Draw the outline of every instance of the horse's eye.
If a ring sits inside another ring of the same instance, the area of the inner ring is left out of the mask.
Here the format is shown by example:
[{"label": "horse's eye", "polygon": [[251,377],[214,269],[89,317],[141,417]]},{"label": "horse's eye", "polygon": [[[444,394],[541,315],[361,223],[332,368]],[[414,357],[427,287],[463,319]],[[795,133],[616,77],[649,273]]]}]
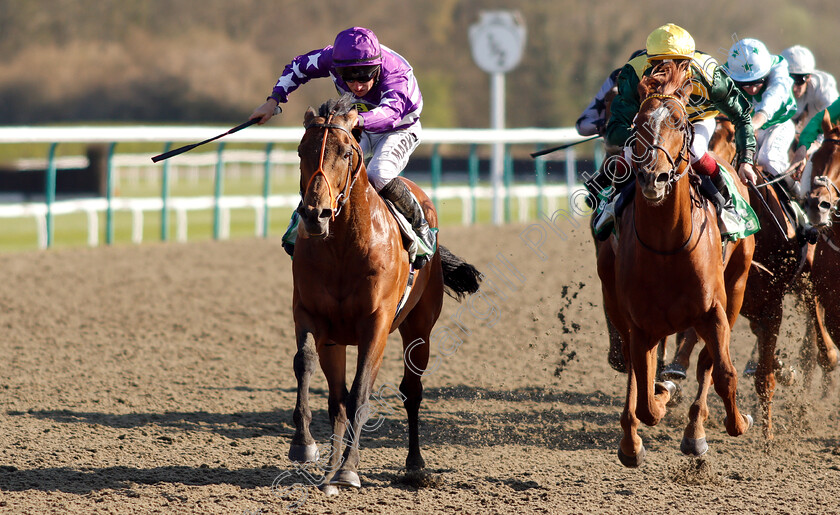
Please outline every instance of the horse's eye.
[{"label": "horse's eye", "polygon": [[352,155],[352,151],[348,149],[345,153],[344,156],[345,159],[349,159]]}]

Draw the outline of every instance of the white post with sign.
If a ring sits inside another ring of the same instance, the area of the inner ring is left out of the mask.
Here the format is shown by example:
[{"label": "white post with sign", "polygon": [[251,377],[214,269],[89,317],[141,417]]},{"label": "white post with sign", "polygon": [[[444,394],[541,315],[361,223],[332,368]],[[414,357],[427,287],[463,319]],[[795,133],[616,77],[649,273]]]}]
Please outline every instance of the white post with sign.
[{"label": "white post with sign", "polygon": [[[519,64],[524,50],[526,38],[526,30],[520,14],[514,11],[482,11],[478,22],[470,27],[469,32],[473,59],[480,68],[491,75],[490,101],[491,105],[490,121],[492,129],[503,129],[505,125],[505,73],[512,70]],[[504,144],[500,142],[494,143],[491,161],[491,179],[493,190],[493,224],[500,225],[503,221],[502,191],[504,167]]]}]

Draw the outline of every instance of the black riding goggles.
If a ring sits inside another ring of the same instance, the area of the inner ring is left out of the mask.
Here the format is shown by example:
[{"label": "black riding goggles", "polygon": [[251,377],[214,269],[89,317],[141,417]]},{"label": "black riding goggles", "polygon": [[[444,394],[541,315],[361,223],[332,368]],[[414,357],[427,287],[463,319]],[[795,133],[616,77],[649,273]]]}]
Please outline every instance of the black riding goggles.
[{"label": "black riding goggles", "polygon": [[802,85],[806,83],[810,75],[811,74],[790,74],[790,76],[793,80],[795,85]]},{"label": "black riding goggles", "polygon": [[758,79],[753,81],[746,82],[742,82],[736,81],[736,85],[741,88],[752,86],[763,86],[767,80],[765,76],[765,78]]},{"label": "black riding goggles", "polygon": [[346,82],[367,82],[374,79],[378,76],[380,69],[380,65],[369,65],[367,66],[356,66],[340,67],[336,68],[338,75]]}]

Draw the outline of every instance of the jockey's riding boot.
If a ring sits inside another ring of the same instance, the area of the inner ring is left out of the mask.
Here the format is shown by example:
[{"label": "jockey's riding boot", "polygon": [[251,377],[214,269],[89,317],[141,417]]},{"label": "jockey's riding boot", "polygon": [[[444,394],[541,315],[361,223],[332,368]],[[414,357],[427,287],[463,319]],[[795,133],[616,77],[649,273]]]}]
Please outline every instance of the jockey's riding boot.
[{"label": "jockey's riding boot", "polygon": [[816,244],[820,234],[819,230],[812,225],[808,219],[806,214],[801,206],[795,200],[791,199],[791,207],[796,217],[796,231],[800,239],[800,245],[804,244],[802,240],[807,243]]},{"label": "jockey's riding boot", "polygon": [[593,231],[596,237],[600,241],[604,241],[609,237],[613,230],[616,219],[615,207],[617,202],[617,193],[610,201],[605,203],[604,208],[596,216],[593,220]]},{"label": "jockey's riding boot", "polygon": [[417,198],[413,195],[404,181],[397,177],[388,182],[379,192],[382,197],[390,201],[411,225],[421,244],[413,264],[416,269],[422,268],[433,256],[437,250],[436,231],[430,228]]},{"label": "jockey's riding boot", "polygon": [[[631,181],[621,187],[619,191],[613,195],[610,201],[603,200],[605,203],[603,209],[592,219],[593,231],[596,237],[600,241],[605,241],[612,233],[616,222],[633,198],[635,193],[635,181]],[[604,199],[600,195],[598,199]]]},{"label": "jockey's riding boot", "polygon": [[713,176],[701,175],[700,192],[715,205],[716,210],[718,217],[718,223],[721,236],[725,238],[730,234],[738,232],[742,224],[741,218],[735,209],[731,195],[727,188],[721,170]]},{"label": "jockey's riding boot", "polygon": [[796,218],[796,231],[800,238],[806,242],[815,244],[819,236],[819,230],[811,225],[802,207],[803,195],[800,187],[800,183],[787,176],[781,182],[784,186],[784,188],[790,197],[790,206]]},{"label": "jockey's riding boot", "polygon": [[282,247],[291,258],[294,254],[294,245],[295,245],[298,233],[298,227],[300,220],[299,210],[302,208],[302,201],[299,205],[298,208],[293,211],[290,221],[285,232],[282,237]]}]

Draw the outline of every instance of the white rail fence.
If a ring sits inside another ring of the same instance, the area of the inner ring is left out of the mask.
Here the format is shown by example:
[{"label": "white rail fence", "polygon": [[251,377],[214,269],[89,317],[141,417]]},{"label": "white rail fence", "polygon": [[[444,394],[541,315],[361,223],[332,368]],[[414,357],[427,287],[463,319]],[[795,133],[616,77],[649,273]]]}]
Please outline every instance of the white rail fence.
[{"label": "white rail fence", "polygon": [[[195,211],[215,210],[215,238],[224,239],[230,236],[230,212],[234,209],[253,209],[255,236],[267,235],[267,210],[274,208],[294,209],[300,200],[298,194],[238,196],[219,195],[190,197],[118,197],[111,194],[121,180],[159,183],[162,173],[168,173],[170,183],[182,177],[197,182],[200,168],[223,169],[225,176],[235,177],[244,169],[257,180],[269,169],[276,174],[297,166],[296,152],[268,149],[264,151],[234,150],[224,151],[221,147],[217,152],[183,154],[169,160],[164,172],[163,163],[152,163],[149,155],[112,153],[109,157],[109,195],[104,198],[51,200],[49,191],[45,192],[45,202],[16,202],[0,203],[0,218],[32,217],[36,220],[38,247],[46,248],[51,245],[54,215],[85,214],[87,219],[87,244],[94,247],[100,244],[100,213],[107,213],[109,226],[114,212],[131,212],[131,240],[136,243],[143,242],[144,212],[172,212],[175,217],[175,240],[188,240],[188,213]],[[62,143],[110,143],[112,150],[120,142],[189,143],[204,140],[226,131],[225,127],[64,127],[58,128],[0,127],[0,144],[45,143],[55,146]],[[555,211],[558,200],[577,187],[573,148],[565,151],[567,181],[562,185],[509,185],[496,190],[492,185],[448,186],[434,185],[431,194],[436,201],[455,199],[461,200],[463,224],[471,224],[475,201],[494,198],[499,190],[505,198],[517,200],[519,221],[527,221],[530,211],[529,200],[540,198],[545,199],[547,212]],[[424,129],[423,145],[440,145],[489,145],[499,142],[510,145],[564,144],[583,140],[573,128],[555,129]],[[229,134],[224,142],[275,144],[299,142],[304,131],[297,128],[261,128]],[[46,159],[22,160],[16,163],[22,168],[79,168],[87,166],[87,157],[50,157]]]}]

